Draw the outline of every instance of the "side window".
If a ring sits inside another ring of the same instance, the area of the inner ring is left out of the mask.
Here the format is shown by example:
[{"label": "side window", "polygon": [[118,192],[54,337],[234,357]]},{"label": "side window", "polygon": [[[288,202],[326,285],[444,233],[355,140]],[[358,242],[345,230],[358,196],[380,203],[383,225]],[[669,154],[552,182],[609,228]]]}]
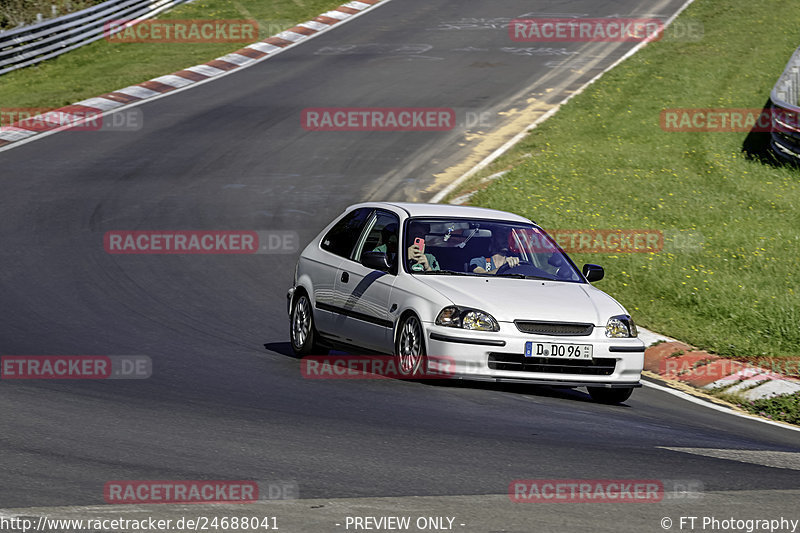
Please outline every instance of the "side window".
[{"label": "side window", "polygon": [[322,240],[321,245],[322,249],[345,258],[349,258],[352,251],[361,232],[362,228],[372,211],[372,208],[361,208],[353,211],[344,216],[341,220],[332,227]]},{"label": "side window", "polygon": [[356,261],[361,262],[361,256],[363,252],[376,251],[388,253],[390,263],[393,263],[397,253],[398,231],[398,217],[391,213],[378,211],[373,220],[368,232],[356,253],[354,257]]}]

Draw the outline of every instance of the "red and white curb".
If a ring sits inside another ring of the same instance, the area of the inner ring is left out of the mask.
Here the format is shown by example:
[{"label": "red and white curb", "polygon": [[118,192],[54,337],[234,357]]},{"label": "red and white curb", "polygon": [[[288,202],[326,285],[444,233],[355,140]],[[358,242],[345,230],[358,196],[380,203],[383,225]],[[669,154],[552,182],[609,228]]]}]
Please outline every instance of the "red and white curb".
[{"label": "red and white curb", "polygon": [[332,10],[261,41],[252,44],[203,64],[194,66],[96,97],[91,98],[0,128],[0,151],[13,143],[30,140],[35,137],[75,127],[89,120],[94,120],[106,113],[112,112],[129,105],[135,104],[201,83],[264,60],[369,10],[381,2],[386,3],[391,0],[359,0],[346,3]]},{"label": "red and white curb", "polygon": [[[734,395],[748,401],[798,393],[800,389],[800,379],[788,376],[787,366],[800,364],[796,359],[770,359],[757,364],[749,363],[721,357],[695,348],[684,343],[647,332],[653,337],[642,337],[649,346],[645,352],[644,368],[666,380],[677,381],[701,390],[720,392]],[[795,365],[792,374],[798,371]],[[663,341],[657,344],[652,344],[658,341]]]},{"label": "red and white curb", "polygon": [[[645,387],[663,392],[700,406],[738,417],[799,432],[800,428],[781,421],[776,421],[733,409],[728,405],[718,405],[702,395],[693,394],[687,387],[707,393],[712,389],[722,390],[733,394],[742,394],[742,399],[752,400],[772,397],[800,392],[800,380],[771,372],[733,360],[719,358],[705,352],[701,356],[699,351],[675,339],[638,327],[639,337],[648,346],[645,352],[645,370],[665,380],[666,387],[650,380],[641,380]],[[759,383],[746,381],[749,376],[768,374],[770,378],[763,383],[764,387],[747,388]],[[682,391],[669,382],[670,380],[683,384]],[[665,359],[674,359],[668,373]],[[686,354],[687,359],[677,360]],[[725,369],[730,369],[730,373],[724,374]],[[697,360],[703,363],[698,365]]]}]

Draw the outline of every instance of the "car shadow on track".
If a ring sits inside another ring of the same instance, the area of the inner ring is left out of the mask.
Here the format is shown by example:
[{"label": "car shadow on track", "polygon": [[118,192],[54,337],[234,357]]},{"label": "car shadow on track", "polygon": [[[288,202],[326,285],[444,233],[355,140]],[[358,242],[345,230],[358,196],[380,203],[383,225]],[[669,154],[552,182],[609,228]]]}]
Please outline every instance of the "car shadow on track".
[{"label": "car shadow on track", "polygon": [[275,353],[296,359],[297,357],[292,350],[290,342],[274,342],[270,343],[264,343],[263,346],[267,351],[275,352]]},{"label": "car shadow on track", "polygon": [[[464,388],[476,390],[483,390],[508,393],[518,395],[553,398],[588,403],[596,403],[587,392],[577,389],[565,387],[555,387],[544,385],[535,385],[523,383],[515,383],[495,382],[461,379],[417,379],[413,380],[397,380],[401,381],[411,381],[428,386],[448,388]],[[262,345],[267,350],[297,360],[289,342],[273,342]],[[336,356],[361,355],[355,352],[350,353],[342,351],[331,351],[330,355]],[[612,407],[624,408],[631,407],[624,403]]]},{"label": "car shadow on track", "polygon": [[[420,380],[420,383],[433,386],[474,389],[508,393],[518,395],[553,398],[590,403],[596,403],[587,392],[567,387],[558,387],[520,383],[493,382],[463,379],[454,380]],[[613,407],[630,407],[624,403]]]}]

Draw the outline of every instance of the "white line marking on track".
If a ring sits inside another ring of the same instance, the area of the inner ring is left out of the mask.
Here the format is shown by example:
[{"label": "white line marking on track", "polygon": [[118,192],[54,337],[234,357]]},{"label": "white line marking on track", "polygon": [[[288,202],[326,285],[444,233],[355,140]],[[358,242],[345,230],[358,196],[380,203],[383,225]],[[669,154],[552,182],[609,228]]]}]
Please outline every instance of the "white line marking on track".
[{"label": "white line marking on track", "polygon": [[659,446],[658,448],[679,452],[702,456],[747,463],[776,468],[795,470],[800,470],[800,452],[793,452],[762,450],[722,449],[707,448],[675,447]]},{"label": "white line marking on track", "polygon": [[760,422],[794,431],[800,431],[800,427],[797,427],[743,413],[740,413],[731,409],[700,399],[687,393],[663,386],[644,380],[642,380],[643,386],[671,394],[687,401],[721,412],[727,413],[734,416]]}]

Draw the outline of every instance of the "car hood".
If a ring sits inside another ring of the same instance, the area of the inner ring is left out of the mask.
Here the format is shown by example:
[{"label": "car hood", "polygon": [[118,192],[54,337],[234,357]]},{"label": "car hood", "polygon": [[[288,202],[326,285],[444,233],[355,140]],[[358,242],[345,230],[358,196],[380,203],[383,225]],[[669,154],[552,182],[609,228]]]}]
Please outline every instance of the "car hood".
[{"label": "car hood", "polygon": [[541,280],[485,277],[434,275],[417,275],[416,279],[451,300],[455,305],[480,309],[493,315],[498,321],[509,322],[516,320],[532,320],[577,322],[604,325],[610,316],[626,313],[625,309],[610,296],[588,284]]}]

